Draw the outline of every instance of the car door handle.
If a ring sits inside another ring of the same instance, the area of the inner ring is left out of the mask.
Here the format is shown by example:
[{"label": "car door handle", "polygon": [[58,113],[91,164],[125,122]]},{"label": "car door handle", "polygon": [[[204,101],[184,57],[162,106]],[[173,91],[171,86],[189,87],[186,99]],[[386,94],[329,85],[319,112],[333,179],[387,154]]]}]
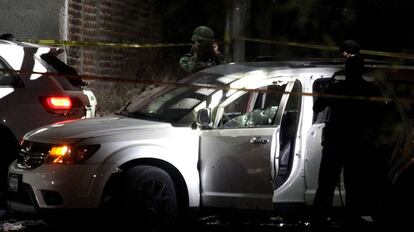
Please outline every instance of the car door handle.
[{"label": "car door handle", "polygon": [[254,137],[250,139],[250,143],[255,144],[265,144],[271,141],[267,138],[258,137]]}]

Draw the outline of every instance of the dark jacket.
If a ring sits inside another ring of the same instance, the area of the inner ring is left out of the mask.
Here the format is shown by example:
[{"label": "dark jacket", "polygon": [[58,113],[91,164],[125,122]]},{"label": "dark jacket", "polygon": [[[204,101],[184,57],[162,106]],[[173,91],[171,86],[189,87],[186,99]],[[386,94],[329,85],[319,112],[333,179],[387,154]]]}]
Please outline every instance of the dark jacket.
[{"label": "dark jacket", "polygon": [[347,80],[331,84],[322,92],[315,102],[313,109],[316,112],[320,112],[328,107],[330,111],[324,132],[323,142],[332,142],[336,144],[349,144],[353,142],[363,143],[372,141],[373,136],[377,134],[378,124],[380,123],[381,107],[382,102],[378,100],[381,94],[378,88],[373,84],[361,79],[351,81]]}]

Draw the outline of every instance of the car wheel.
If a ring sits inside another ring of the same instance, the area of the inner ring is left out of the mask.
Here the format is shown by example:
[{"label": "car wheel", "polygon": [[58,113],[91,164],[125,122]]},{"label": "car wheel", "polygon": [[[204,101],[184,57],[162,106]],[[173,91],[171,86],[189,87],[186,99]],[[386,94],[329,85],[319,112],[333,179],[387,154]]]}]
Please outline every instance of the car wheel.
[{"label": "car wheel", "polygon": [[173,180],[167,172],[157,167],[151,166],[136,166],[126,171],[123,175],[121,181],[121,200],[120,198],[121,207],[126,213],[127,218],[132,218],[135,220],[140,220],[141,224],[152,227],[162,227],[174,224],[177,218],[178,206],[176,192]]}]

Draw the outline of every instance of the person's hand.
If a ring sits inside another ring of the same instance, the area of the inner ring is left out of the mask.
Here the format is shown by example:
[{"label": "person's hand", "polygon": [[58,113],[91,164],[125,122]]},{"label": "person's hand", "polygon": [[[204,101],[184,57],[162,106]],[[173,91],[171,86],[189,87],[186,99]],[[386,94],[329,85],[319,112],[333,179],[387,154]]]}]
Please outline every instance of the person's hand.
[{"label": "person's hand", "polygon": [[346,51],[345,50],[342,54],[343,57],[348,58],[352,57],[354,55],[350,53],[349,53]]},{"label": "person's hand", "polygon": [[212,44],[213,48],[213,50],[214,54],[219,55],[221,54],[219,50],[218,49],[218,43],[217,42],[213,42],[213,46]]},{"label": "person's hand", "polygon": [[197,53],[199,49],[198,50],[199,44],[199,42],[193,42],[193,44],[191,48],[191,54]]}]

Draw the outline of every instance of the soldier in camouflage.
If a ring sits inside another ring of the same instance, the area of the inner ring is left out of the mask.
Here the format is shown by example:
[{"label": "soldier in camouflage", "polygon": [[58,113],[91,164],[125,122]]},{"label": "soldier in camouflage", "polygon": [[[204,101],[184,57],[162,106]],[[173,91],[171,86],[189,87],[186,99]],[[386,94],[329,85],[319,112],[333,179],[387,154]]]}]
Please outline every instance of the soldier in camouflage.
[{"label": "soldier in camouflage", "polygon": [[225,59],[218,49],[218,45],[215,39],[215,35],[213,30],[208,27],[204,26],[198,26],[194,31],[191,39],[193,43],[190,53],[185,54],[184,56],[180,58],[180,65],[185,72],[192,73],[198,71],[205,68],[224,63]]}]

